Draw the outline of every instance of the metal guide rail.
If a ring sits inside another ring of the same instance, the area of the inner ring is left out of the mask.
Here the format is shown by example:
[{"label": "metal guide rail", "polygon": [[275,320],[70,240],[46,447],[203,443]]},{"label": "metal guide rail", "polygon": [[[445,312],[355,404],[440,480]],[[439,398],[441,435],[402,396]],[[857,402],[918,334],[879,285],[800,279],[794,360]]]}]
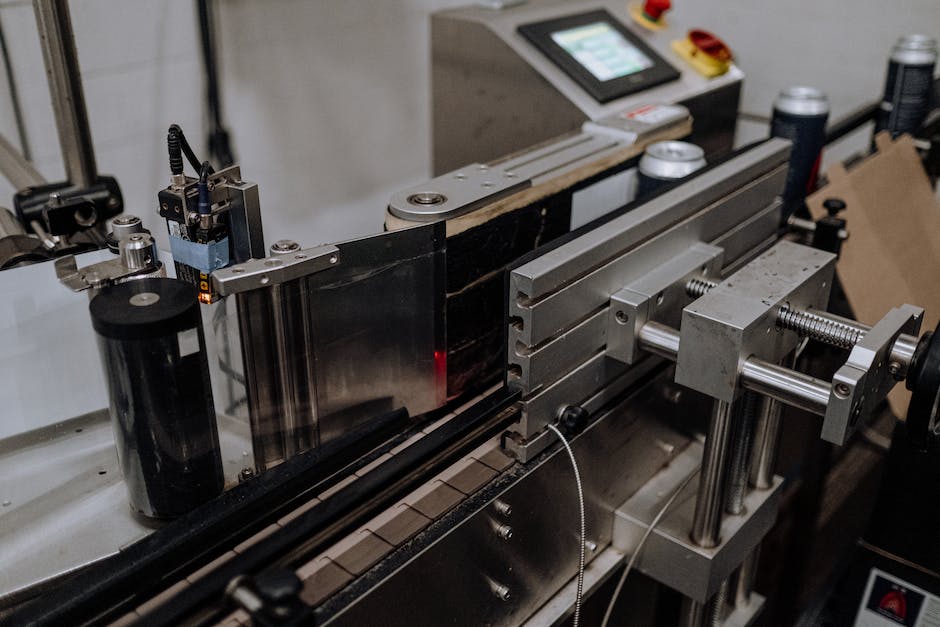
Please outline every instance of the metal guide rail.
[{"label": "metal guide rail", "polygon": [[[509,278],[508,381],[523,390],[525,411],[512,447],[524,459],[539,452],[539,436],[563,404],[578,404],[592,410],[624,388],[633,376],[628,369],[606,358],[603,350],[608,343],[608,314],[611,295],[680,256],[689,264],[688,275],[703,268],[716,273],[746,259],[776,238],[780,217],[776,197],[784,179],[789,142],[773,139],[696,176],[688,182],[512,270]],[[701,243],[722,247],[721,255],[702,247]],[[673,299],[672,293],[663,293],[663,299]]]},{"label": "metal guide rail", "polygon": [[[507,440],[507,447],[521,459],[529,459],[555,438],[544,425],[558,423],[577,430],[576,417],[590,412],[620,385],[648,369],[652,355],[675,362],[674,382],[713,400],[703,449],[697,458],[698,488],[662,522],[639,566],[648,576],[684,595],[683,625],[722,619],[733,609],[727,597],[748,605],[758,545],[775,520],[778,480],[772,477],[781,402],[823,416],[821,438],[842,445],[899,381],[907,380],[916,397],[937,399],[937,386],[918,384],[935,343],[930,332],[918,338],[924,310],[907,304],[894,308],[872,327],[826,313],[836,264],[835,254],[786,241],[779,236],[780,142],[770,141],[742,154],[634,210],[560,246],[513,270],[509,282],[508,381],[523,392],[523,418]],[[665,497],[690,477],[673,471],[652,495],[639,492],[618,511],[619,548],[632,554]],[[829,383],[788,367],[804,338],[850,351]],[[936,424],[936,411],[912,410],[911,425]]]}]

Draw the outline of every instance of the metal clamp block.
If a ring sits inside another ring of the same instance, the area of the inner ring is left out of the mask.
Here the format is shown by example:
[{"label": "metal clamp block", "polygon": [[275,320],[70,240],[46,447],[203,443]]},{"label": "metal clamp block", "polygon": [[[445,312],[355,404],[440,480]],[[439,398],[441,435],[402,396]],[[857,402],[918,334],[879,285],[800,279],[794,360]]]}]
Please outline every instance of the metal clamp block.
[{"label": "metal clamp block", "polygon": [[423,222],[452,218],[469,212],[516,192],[531,186],[531,180],[504,166],[490,166],[485,164],[475,163],[458,170],[441,175],[422,185],[393,194],[388,206],[389,212],[402,219]]},{"label": "metal clamp block", "polygon": [[[689,535],[695,506],[696,481],[689,482],[674,504],[650,534],[636,563],[637,569],[653,579],[701,603],[707,602],[734,571],[751,553],[773,526],[777,516],[782,480],[776,476],[770,489],[753,490],[745,498],[743,515],[726,515],[721,526],[719,544],[712,548],[703,548],[693,543]],[[664,504],[701,462],[702,443],[694,442],[614,512],[612,544],[616,549],[629,555],[636,551],[641,538]]]},{"label": "metal clamp block", "polygon": [[698,276],[719,276],[723,257],[723,249],[703,243],[697,243],[689,249],[612,295],[608,312],[607,355],[629,365],[633,365],[642,353],[638,346],[638,334],[643,325],[651,320],[678,327],[683,309],[691,300],[687,293],[686,286],[691,279]]},{"label": "metal clamp block", "polygon": [[300,250],[292,254],[274,256],[263,259],[254,259],[216,271],[212,276],[215,288],[220,295],[224,296],[284,283],[339,264],[339,249],[331,244]]},{"label": "metal clamp block", "polygon": [[796,332],[779,328],[777,322],[781,308],[811,309],[824,306],[827,302],[834,272],[836,255],[786,241],[781,241],[684,309],[680,328],[681,340],[678,351],[675,382],[724,402],[732,402],[741,388],[739,377],[744,363],[750,356],[776,363],[797,347],[800,338]]},{"label": "metal clamp block", "polygon": [[909,305],[903,305],[890,311],[855,344],[845,364],[835,373],[821,433],[822,439],[841,446],[856,427],[860,416],[873,414],[876,406],[898,382],[890,368],[890,354],[895,343],[902,334],[918,335],[924,314],[924,309]]}]

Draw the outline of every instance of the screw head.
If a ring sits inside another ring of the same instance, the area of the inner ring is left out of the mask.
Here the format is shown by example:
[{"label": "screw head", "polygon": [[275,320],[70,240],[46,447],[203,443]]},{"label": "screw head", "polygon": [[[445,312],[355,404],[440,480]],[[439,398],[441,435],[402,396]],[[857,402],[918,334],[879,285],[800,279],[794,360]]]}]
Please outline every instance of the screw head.
[{"label": "screw head", "polygon": [[826,198],[823,203],[823,207],[826,209],[829,216],[836,216],[840,211],[845,210],[846,206],[845,201],[839,198]]},{"label": "screw head", "polygon": [[275,254],[282,254],[295,252],[300,249],[300,245],[296,241],[285,239],[277,241],[271,245],[271,252]]},{"label": "screw head", "polygon": [[513,531],[511,527],[507,525],[499,525],[496,529],[497,534],[501,539],[506,540],[510,540],[513,535]]},{"label": "screw head", "polygon": [[834,392],[838,397],[842,398],[846,398],[849,396],[850,390],[849,386],[844,383],[837,383],[834,387]]},{"label": "screw head", "polygon": [[446,201],[446,197],[439,193],[435,192],[420,192],[410,195],[406,200],[411,204],[425,206],[441,204]]}]

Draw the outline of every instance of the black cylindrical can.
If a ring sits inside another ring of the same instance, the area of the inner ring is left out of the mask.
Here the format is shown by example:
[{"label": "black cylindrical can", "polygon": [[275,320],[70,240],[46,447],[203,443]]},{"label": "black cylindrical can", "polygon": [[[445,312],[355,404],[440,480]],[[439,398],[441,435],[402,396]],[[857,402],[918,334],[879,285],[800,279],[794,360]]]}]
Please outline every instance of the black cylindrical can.
[{"label": "black cylindrical can", "polygon": [[643,197],[668,183],[683,179],[706,165],[703,149],[694,144],[678,141],[661,141],[649,145],[639,162],[637,170],[638,181],[637,198]]},{"label": "black cylindrical can", "polygon": [[771,136],[789,139],[793,143],[785,187],[782,194],[784,218],[787,218],[803,205],[806,196],[815,186],[821,159],[822,149],[825,143],[826,125],[830,109],[828,98],[821,90],[810,87],[796,86],[783,90],[774,102],[771,124]]},{"label": "black cylindrical can", "polygon": [[90,303],[90,311],[108,383],[110,411],[118,455],[133,510],[152,518],[171,518],[182,514],[222,492],[224,483],[219,442],[200,312],[195,288],[189,283],[174,279],[141,279],[103,288]]},{"label": "black cylindrical can", "polygon": [[893,48],[889,60],[884,96],[876,116],[875,133],[887,129],[894,138],[903,133],[915,133],[920,127],[929,112],[934,72],[938,54],[937,42],[934,38],[924,35],[909,35],[900,38]]}]

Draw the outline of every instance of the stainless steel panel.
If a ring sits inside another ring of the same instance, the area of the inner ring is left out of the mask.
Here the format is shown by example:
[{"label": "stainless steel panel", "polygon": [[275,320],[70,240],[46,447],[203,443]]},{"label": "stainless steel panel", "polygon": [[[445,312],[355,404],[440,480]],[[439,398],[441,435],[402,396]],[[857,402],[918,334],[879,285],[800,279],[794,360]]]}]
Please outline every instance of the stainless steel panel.
[{"label": "stainless steel panel", "polygon": [[[59,578],[112,555],[151,532],[153,528],[146,526],[131,512],[115,449],[112,428],[107,409],[0,440],[0,555],[4,559],[0,572],[0,609],[37,595],[58,582]],[[226,477],[234,477],[247,464],[242,452],[249,448],[247,436],[236,424],[226,420],[220,424],[219,434]]]},{"label": "stainless steel panel", "polygon": [[446,396],[445,325],[443,309],[444,253],[443,223],[388,233],[337,244],[342,263],[305,279],[311,305],[311,335],[314,344],[308,348],[315,357],[316,386],[320,440],[323,444],[382,412],[404,407],[413,416],[442,406]]},{"label": "stainless steel panel", "polygon": [[[720,100],[732,115],[737,108],[738,92],[743,75],[736,66],[723,76],[708,79],[691,70],[683,71],[680,79],[603,104],[596,101],[564,72],[516,32],[518,25],[604,7],[632,28],[623,3],[616,0],[530,1],[506,11],[479,7],[468,7],[436,12],[431,19],[433,146],[434,172],[445,172],[475,161],[487,161],[578,129],[585,120],[603,118],[622,110],[646,104],[687,102],[703,94],[724,96]],[[644,31],[640,36],[677,69],[684,70],[689,66],[671,50],[670,44],[676,33],[687,30],[670,15],[671,28],[661,32]],[[733,129],[729,128],[727,135],[733,138]]]},{"label": "stainless steel panel", "polygon": [[[363,625],[381,617],[382,625],[517,625],[538,609],[576,574],[578,558],[578,521],[577,498],[569,460],[561,449],[524,470],[524,474],[494,495],[403,566],[375,586],[327,624],[334,625]],[[655,420],[656,404],[645,394],[612,410],[572,442],[585,487],[588,546],[592,547],[588,560],[600,554],[611,538],[613,510],[619,500],[633,493],[689,443],[687,439]],[[493,504],[498,500],[512,507],[506,523],[512,527],[512,538],[503,541],[494,532],[493,520],[503,520]],[[504,601],[497,595],[501,591],[509,594]]]},{"label": "stainless steel panel", "polygon": [[[577,107],[557,97],[555,89],[485,25],[452,19],[447,14],[434,14],[431,18],[433,169],[435,174],[450,171],[474,161],[486,162],[578,128],[586,118]],[[476,89],[468,90],[467,85],[474,85]],[[465,54],[472,49],[473,56]]]}]

